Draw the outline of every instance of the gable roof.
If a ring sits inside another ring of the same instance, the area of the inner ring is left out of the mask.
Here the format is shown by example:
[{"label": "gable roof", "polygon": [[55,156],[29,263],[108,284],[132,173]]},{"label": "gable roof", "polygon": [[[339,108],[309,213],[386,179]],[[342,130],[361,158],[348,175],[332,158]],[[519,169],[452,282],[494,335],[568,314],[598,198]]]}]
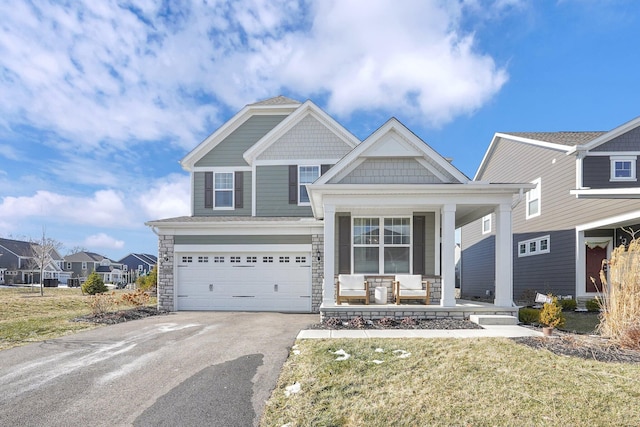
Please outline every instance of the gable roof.
[{"label": "gable roof", "polygon": [[82,251],[84,252],[79,252],[65,256],[64,259],[67,262],[101,262],[102,260],[108,258],[94,252]]},{"label": "gable roof", "polygon": [[[426,162],[422,163],[424,167],[437,175],[442,175],[442,171],[447,173],[460,183],[467,183],[470,179],[460,171],[442,156],[395,118],[391,118],[337,163],[313,184],[328,184],[333,178],[345,176],[359,165],[358,159],[369,157],[410,157],[426,159],[430,159],[434,164]],[[392,140],[384,140],[384,136],[392,133],[396,134],[401,138]]]},{"label": "gable roof", "polygon": [[9,252],[16,256],[21,257],[33,257],[34,253],[32,247],[32,243],[28,242],[9,239],[0,238],[0,247],[4,248]]},{"label": "gable roof", "polygon": [[507,133],[499,132],[495,133],[475,175],[473,180],[477,180],[485,170],[488,161],[499,139],[507,139],[515,142],[532,145],[553,150],[564,152],[568,154],[575,150],[576,145],[586,143],[594,140],[607,132],[595,131],[578,132],[570,131],[564,131],[562,132],[511,132]]},{"label": "gable roof", "polygon": [[310,115],[316,119],[335,134],[339,138],[352,148],[358,145],[360,141],[334,119],[326,113],[310,100],[307,100],[293,112],[264,136],[250,148],[244,152],[243,156],[246,162],[251,165],[261,153],[262,153],[303,119]]},{"label": "gable roof", "polygon": [[251,117],[255,115],[266,114],[276,114],[289,115],[300,106],[299,102],[279,95],[278,97],[272,98],[252,104],[247,105],[229,120],[227,121],[214,132],[206,138],[180,161],[181,166],[186,170],[190,170],[194,168],[195,163],[219,144],[228,136],[237,129]]},{"label": "gable roof", "polygon": [[575,147],[573,149],[571,152],[580,151],[586,151],[591,150],[611,140],[640,126],[640,116],[619,126],[608,132],[602,132],[602,134],[595,138],[590,141],[579,144]]}]

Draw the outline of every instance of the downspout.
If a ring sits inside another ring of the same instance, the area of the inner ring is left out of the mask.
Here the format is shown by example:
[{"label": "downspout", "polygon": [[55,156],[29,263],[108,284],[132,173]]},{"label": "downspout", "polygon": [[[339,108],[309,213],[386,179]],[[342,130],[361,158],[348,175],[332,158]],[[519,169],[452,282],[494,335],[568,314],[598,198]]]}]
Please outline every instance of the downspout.
[{"label": "downspout", "polygon": [[512,204],[511,208],[514,209],[521,203],[524,197],[524,192],[522,188],[520,188],[518,197]]}]

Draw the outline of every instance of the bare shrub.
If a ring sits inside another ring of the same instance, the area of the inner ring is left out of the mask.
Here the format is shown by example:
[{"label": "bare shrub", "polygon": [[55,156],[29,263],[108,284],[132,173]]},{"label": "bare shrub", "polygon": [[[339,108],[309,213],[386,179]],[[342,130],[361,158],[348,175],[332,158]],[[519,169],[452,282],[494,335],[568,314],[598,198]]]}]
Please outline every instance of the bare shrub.
[{"label": "bare shrub", "polygon": [[137,289],[136,291],[132,292],[125,293],[120,296],[120,301],[125,304],[136,307],[142,306],[148,304],[150,300],[150,296],[146,292],[141,289]]},{"label": "bare shrub", "polygon": [[89,297],[88,303],[94,315],[102,315],[107,313],[113,310],[114,306],[118,305],[118,302],[115,297],[115,292],[110,294],[96,294]]},{"label": "bare shrub", "polygon": [[609,270],[609,280],[603,268],[600,274],[604,289],[604,297],[599,300],[602,306],[601,321],[599,328],[600,333],[621,345],[625,347],[640,349],[640,286],[640,240],[634,238],[627,248],[623,245],[614,249],[608,262]]}]

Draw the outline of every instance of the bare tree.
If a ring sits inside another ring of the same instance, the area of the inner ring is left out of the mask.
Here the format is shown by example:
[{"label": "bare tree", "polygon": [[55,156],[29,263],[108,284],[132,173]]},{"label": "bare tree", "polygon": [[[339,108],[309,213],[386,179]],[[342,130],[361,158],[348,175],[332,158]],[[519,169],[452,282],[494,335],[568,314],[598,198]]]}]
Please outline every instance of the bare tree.
[{"label": "bare tree", "polygon": [[59,242],[46,236],[46,229],[43,227],[41,238],[37,241],[31,240],[32,248],[34,254],[33,261],[35,267],[39,269],[40,275],[40,292],[42,297],[44,294],[44,271],[46,267],[54,262],[52,256],[53,253],[58,251],[63,245]]},{"label": "bare tree", "polygon": [[79,246],[75,246],[73,247],[67,251],[67,255],[71,255],[76,254],[82,252],[87,252],[87,250],[85,247]]}]

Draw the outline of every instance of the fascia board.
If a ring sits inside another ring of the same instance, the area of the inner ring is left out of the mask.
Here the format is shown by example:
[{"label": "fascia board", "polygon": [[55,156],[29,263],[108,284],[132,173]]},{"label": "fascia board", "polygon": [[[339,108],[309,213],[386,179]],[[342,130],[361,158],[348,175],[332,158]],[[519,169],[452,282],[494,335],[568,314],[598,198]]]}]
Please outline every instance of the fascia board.
[{"label": "fascia board", "polygon": [[265,151],[269,146],[275,142],[290,130],[306,116],[311,115],[336,134],[341,139],[352,148],[358,145],[360,141],[357,138],[311,101],[307,100],[294,111],[284,120],[265,135],[255,144],[243,153],[243,157],[248,164],[252,165],[257,157]]},{"label": "fascia board", "polygon": [[287,105],[269,106],[258,106],[252,105],[246,106],[209,136],[183,158],[180,163],[184,170],[190,171],[198,160],[221,142],[250,118],[255,115],[279,114],[285,114],[290,113],[300,106],[296,104]]},{"label": "fascia board", "polygon": [[593,149],[623,134],[640,126],[640,116],[639,116],[623,124],[593,140],[585,144],[574,147],[576,151],[588,151]]},{"label": "fascia board", "polygon": [[578,189],[570,190],[570,194],[574,195],[578,198],[628,198],[635,199],[640,198],[640,188],[611,188],[607,189]]},{"label": "fascia board", "polygon": [[323,227],[323,223],[311,218],[306,218],[302,220],[270,221],[231,221],[209,222],[160,222],[150,221],[145,223],[145,225],[156,228],[160,230],[192,230],[196,232],[203,230],[215,230],[222,231],[222,234],[233,234],[242,230],[264,231],[270,234],[275,230],[279,233],[283,233],[285,229],[290,230],[319,227]]}]

